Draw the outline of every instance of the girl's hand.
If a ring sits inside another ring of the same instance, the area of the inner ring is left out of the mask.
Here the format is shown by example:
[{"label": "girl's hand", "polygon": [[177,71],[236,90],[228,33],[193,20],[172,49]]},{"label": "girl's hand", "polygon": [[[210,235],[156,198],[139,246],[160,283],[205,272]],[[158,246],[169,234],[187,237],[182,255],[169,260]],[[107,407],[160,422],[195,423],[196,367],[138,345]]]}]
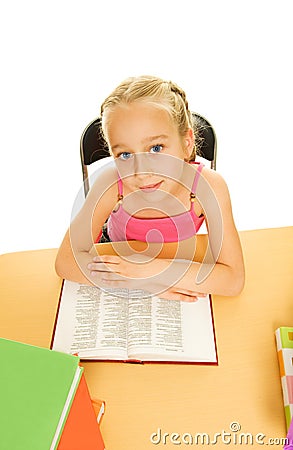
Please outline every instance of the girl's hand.
[{"label": "girl's hand", "polygon": [[204,297],[208,294],[193,291],[189,290],[177,289],[175,287],[171,287],[165,291],[161,293],[160,293],[159,297],[162,298],[170,300],[176,300],[188,302],[193,302],[197,301],[199,297]]},{"label": "girl's hand", "polygon": [[124,258],[117,255],[107,255],[95,256],[90,264],[87,266],[90,272],[90,275],[98,280],[106,282],[125,281],[130,281],[130,279],[144,279],[156,274],[156,270],[160,269],[154,266],[155,260],[141,254],[134,254]]},{"label": "girl's hand", "polygon": [[165,282],[158,280],[158,274],[171,265],[172,261],[160,259],[153,259],[141,254],[135,254],[124,258],[117,256],[109,255],[95,256],[92,262],[87,265],[90,272],[90,277],[93,283],[99,287],[127,288],[132,289],[143,289],[148,291],[153,294],[165,299],[192,302],[197,301],[198,297],[202,297],[207,294],[200,292],[187,289],[181,289],[173,283],[166,283],[166,277],[162,276]]}]

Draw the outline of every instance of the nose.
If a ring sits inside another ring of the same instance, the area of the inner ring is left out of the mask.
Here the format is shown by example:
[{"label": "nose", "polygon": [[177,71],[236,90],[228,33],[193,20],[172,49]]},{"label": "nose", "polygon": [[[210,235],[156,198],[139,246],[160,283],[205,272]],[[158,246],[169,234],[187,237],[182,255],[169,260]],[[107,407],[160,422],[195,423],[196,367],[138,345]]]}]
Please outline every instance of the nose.
[{"label": "nose", "polygon": [[141,153],[136,153],[134,156],[134,163],[133,167],[134,171],[134,175],[140,176],[141,175],[148,175],[154,173],[154,168],[149,154],[143,152]]}]

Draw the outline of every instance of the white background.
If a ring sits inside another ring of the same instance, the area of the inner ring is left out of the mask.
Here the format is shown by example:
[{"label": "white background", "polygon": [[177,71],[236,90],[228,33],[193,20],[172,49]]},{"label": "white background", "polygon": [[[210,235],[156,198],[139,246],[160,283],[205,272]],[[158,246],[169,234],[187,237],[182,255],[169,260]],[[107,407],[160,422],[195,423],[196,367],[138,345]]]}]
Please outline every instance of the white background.
[{"label": "white background", "polygon": [[57,0],[45,1],[39,0],[15,1],[11,0],[2,3],[0,15],[1,69],[0,99],[1,129],[1,206],[0,253],[32,249],[58,247],[69,224],[72,205],[82,182],[79,155],[79,140],[84,127],[99,114],[100,103],[119,82],[131,75],[151,74],[175,81],[185,89],[191,109],[207,117],[216,130],[218,141],[218,170],[225,178],[230,189],[236,225],[241,230],[292,225],[292,125],[293,83],[292,54],[293,31],[291,10],[292,2],[284,0],[213,0],[150,0],[143,2],[128,0]]}]

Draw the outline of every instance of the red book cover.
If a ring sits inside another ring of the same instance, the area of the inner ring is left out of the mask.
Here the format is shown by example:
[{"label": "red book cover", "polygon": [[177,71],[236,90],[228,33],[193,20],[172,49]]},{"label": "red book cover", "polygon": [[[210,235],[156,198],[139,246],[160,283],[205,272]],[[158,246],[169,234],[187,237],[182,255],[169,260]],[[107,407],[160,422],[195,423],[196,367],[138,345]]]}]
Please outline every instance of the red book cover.
[{"label": "red book cover", "polygon": [[94,407],[91,400],[85,378],[83,373],[66,422],[57,449],[60,450],[104,450],[105,448],[99,425],[97,419]]}]

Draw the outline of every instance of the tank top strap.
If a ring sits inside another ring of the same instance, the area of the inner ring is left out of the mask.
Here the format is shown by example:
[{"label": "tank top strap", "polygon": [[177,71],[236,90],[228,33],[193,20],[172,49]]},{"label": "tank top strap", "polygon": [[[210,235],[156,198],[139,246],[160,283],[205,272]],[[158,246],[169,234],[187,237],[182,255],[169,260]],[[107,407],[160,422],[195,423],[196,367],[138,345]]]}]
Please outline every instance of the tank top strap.
[{"label": "tank top strap", "polygon": [[118,201],[122,201],[123,199],[123,184],[122,180],[118,174]]},{"label": "tank top strap", "polygon": [[204,165],[203,163],[199,163],[195,162],[196,163],[193,163],[198,165],[195,175],[193,183],[190,194],[191,210],[195,209],[194,208],[194,204],[196,197],[196,191],[200,175]]},{"label": "tank top strap", "polygon": [[195,163],[199,165],[198,166],[195,175],[193,183],[191,190],[191,193],[195,195],[200,175],[204,166],[204,164],[202,163]]}]

